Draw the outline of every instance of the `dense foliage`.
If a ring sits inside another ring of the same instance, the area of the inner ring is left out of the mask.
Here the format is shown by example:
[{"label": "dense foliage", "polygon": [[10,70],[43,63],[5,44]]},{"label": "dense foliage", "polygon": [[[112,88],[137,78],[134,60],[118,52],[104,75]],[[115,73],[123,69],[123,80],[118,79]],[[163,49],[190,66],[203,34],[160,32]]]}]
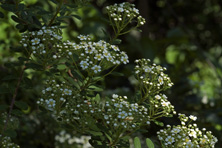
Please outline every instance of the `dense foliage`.
[{"label": "dense foliage", "polygon": [[140,148],[141,142],[143,147],[182,147],[222,147],[220,134],[222,129],[221,111],[222,107],[221,97],[222,59],[222,49],[220,41],[221,23],[222,14],[220,1],[202,0],[191,2],[182,0],[172,1],[159,0],[155,1],[131,1],[127,2],[99,0],[94,1],[82,0],[51,0],[47,1],[27,0],[0,0],[0,56],[0,111],[1,115],[0,126],[0,147],[41,147],[45,148],[58,147],[70,148],[81,147],[129,147],[133,145]]}]

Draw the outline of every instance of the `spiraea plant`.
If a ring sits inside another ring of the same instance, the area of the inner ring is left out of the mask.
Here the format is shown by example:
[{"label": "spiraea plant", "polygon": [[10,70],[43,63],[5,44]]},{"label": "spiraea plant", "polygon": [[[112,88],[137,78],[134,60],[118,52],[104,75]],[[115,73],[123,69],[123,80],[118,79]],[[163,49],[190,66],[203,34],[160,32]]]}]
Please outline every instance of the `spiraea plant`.
[{"label": "spiraea plant", "polygon": [[[108,16],[115,35],[109,40],[96,40],[89,35],[78,35],[79,42],[73,42],[68,40],[64,41],[62,35],[62,28],[58,18],[59,8],[64,8],[63,11],[68,10],[70,5],[64,6],[62,0],[57,2],[58,6],[57,11],[50,21],[45,21],[44,25],[40,23],[38,27],[32,30],[28,30],[24,33],[22,33],[20,42],[25,52],[26,57],[20,58],[21,61],[25,61],[25,69],[29,68],[45,74],[44,85],[44,89],[39,92],[39,97],[34,101],[38,106],[38,113],[45,113],[54,119],[62,130],[75,131],[76,135],[87,136],[92,147],[99,148],[129,147],[129,139],[132,134],[142,129],[146,129],[151,126],[152,122],[162,126],[164,125],[157,120],[162,117],[171,117],[176,114],[174,108],[163,91],[170,88],[173,84],[168,75],[164,72],[167,68],[151,63],[150,59],[139,59],[135,61],[134,75],[137,81],[134,89],[138,91],[135,96],[121,96],[118,94],[107,96],[101,95],[105,88],[100,84],[120,65],[124,65],[129,63],[129,59],[127,53],[121,50],[114,42],[119,36],[127,33],[139,27],[145,23],[145,19],[140,14],[133,4],[127,3],[116,4],[106,7]],[[216,142],[216,138],[209,132],[202,131],[198,129],[196,124],[185,124],[185,118],[181,114],[179,118],[183,121],[182,126],[167,126],[167,129],[158,132],[158,137],[163,147],[213,147]],[[10,111],[6,119],[0,144],[4,147],[20,147],[10,142],[12,140],[4,134],[5,129],[10,128],[10,118],[12,119]],[[57,143],[62,143],[66,142],[72,145],[73,143],[71,136],[66,136],[63,132],[55,137]],[[16,104],[24,110],[24,103],[21,102]],[[152,145],[152,141],[148,140],[148,145]],[[190,116],[191,120],[196,117]],[[65,14],[61,11],[60,15]],[[14,98],[11,109],[13,108]],[[140,145],[136,142],[135,146]]]},{"label": "spiraea plant", "polygon": [[191,115],[188,117],[184,114],[178,114],[181,122],[181,125],[176,125],[178,126],[172,125],[174,126],[167,125],[167,129],[163,129],[157,132],[158,136],[158,138],[161,142],[161,146],[164,148],[199,148],[203,147],[206,148],[210,147],[213,148],[215,147],[215,143],[218,141],[216,137],[212,135],[212,132],[210,131],[206,131],[206,129],[204,127],[202,130],[197,127],[197,124],[191,122],[195,121],[198,118],[195,116]]}]

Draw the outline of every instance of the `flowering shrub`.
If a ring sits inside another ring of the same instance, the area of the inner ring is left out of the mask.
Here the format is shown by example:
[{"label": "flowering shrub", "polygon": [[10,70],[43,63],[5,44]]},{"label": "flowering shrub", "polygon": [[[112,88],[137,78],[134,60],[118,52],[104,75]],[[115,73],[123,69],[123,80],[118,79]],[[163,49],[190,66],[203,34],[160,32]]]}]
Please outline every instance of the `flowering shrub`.
[{"label": "flowering shrub", "polygon": [[[25,68],[37,70],[46,73],[46,80],[44,83],[44,89],[40,92],[40,96],[36,101],[40,111],[47,114],[54,119],[56,123],[63,128],[73,131],[79,135],[87,137],[92,147],[129,147],[129,136],[141,129],[145,129],[150,126],[152,122],[161,125],[163,124],[157,120],[162,117],[171,117],[176,114],[174,107],[169,101],[163,91],[170,88],[173,84],[165,72],[167,68],[154,64],[148,59],[139,59],[135,61],[136,64],[134,74],[137,81],[135,87],[139,89],[136,96],[121,96],[117,94],[110,96],[102,96],[104,89],[100,84],[104,81],[105,77],[112,73],[119,65],[129,63],[128,55],[115,44],[115,40],[121,35],[125,34],[137,28],[145,23],[145,19],[140,16],[139,11],[133,4],[127,3],[121,3],[106,7],[107,13],[115,35],[108,41],[103,40],[95,41],[88,35],[78,35],[79,42],[63,41],[61,26],[54,23],[57,13],[47,25],[40,25],[38,29],[26,31],[22,36],[20,43],[26,52],[26,57],[20,58],[25,63],[24,73]],[[198,129],[196,124],[186,124],[189,118],[184,115],[178,114],[182,125],[172,126],[167,126],[167,129],[158,132],[158,137],[161,143],[162,147],[214,147],[217,140],[210,132],[202,131]],[[5,125],[2,129],[1,142],[1,146],[6,147],[20,147],[10,142],[11,138],[4,135],[4,131],[11,128],[11,124],[14,119],[11,114],[15,100],[14,97],[8,116],[4,116]],[[63,130],[54,138],[59,145],[66,143],[71,145],[78,142]],[[16,102],[17,106],[24,110],[26,108],[23,102]],[[152,141],[148,139],[147,145],[153,145]],[[192,116],[188,117],[192,120],[196,120],[196,117]],[[140,144],[136,141],[135,146]],[[21,74],[19,81],[23,78]]]},{"label": "flowering shrub", "polygon": [[167,148],[179,147],[184,148],[182,147],[189,148],[193,148],[193,147],[197,148],[204,147],[204,148],[211,147],[213,148],[218,140],[217,139],[215,136],[213,136],[211,131],[206,131],[206,129],[204,127],[201,131],[197,126],[197,124],[190,124],[191,122],[196,120],[198,118],[192,115],[191,115],[188,117],[183,114],[179,114],[179,118],[181,122],[181,125],[173,126],[167,125],[167,128],[159,131],[160,132],[157,132],[159,140],[161,141],[162,147]]}]

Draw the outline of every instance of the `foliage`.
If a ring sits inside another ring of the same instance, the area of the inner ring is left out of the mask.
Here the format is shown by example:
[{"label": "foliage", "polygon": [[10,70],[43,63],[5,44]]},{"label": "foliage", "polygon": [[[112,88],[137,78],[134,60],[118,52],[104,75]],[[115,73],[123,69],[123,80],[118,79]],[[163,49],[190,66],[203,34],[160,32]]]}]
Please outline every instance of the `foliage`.
[{"label": "foliage", "polygon": [[[188,40],[187,34],[180,28],[175,28],[168,31],[166,40],[153,41],[153,31],[150,31],[150,40],[145,37],[138,40],[136,30],[146,22],[134,5],[129,3],[108,4],[112,1],[99,1],[91,3],[87,0],[57,0],[43,1],[1,0],[0,19],[4,20],[1,25],[10,30],[10,34],[5,34],[0,38],[2,43],[0,49],[4,55],[0,59],[2,73],[0,89],[1,99],[0,109],[2,113],[0,125],[1,137],[0,145],[4,147],[17,146],[16,142],[22,147],[71,147],[130,147],[129,139],[139,135],[152,138],[153,142],[147,137],[145,142],[148,147],[160,146],[165,147],[190,147],[207,146],[214,147],[217,140],[210,131],[200,131],[195,124],[185,124],[187,116],[179,114],[182,125],[167,126],[167,128],[156,133],[160,142],[153,140],[154,135],[150,127],[164,126],[164,121],[176,114],[175,110],[182,111],[179,102],[171,103],[163,91],[171,98],[187,96],[189,89],[199,97],[213,97],[220,98],[214,92],[220,86],[220,82],[216,83],[212,79],[220,79],[221,75],[220,70],[211,66],[216,63],[205,51],[200,59],[188,61],[185,57],[190,54],[197,57],[198,47]],[[138,59],[136,55],[131,59],[134,52],[133,48],[141,49],[141,47],[149,50],[140,50],[136,54],[148,55],[157,63],[162,63],[169,67],[169,71],[163,66],[152,64],[150,59]],[[129,83],[125,77],[129,77],[131,91],[125,92],[121,89],[109,92],[108,88],[116,88],[116,83]],[[140,148],[143,142],[137,136],[134,140],[134,146]],[[164,8],[168,3],[161,0],[156,3],[159,8]],[[184,72],[184,77],[189,77],[190,82],[180,82],[185,80],[181,78],[182,68]],[[213,55],[222,48],[217,46],[210,49]],[[166,49],[164,57],[157,52],[161,48]],[[175,135],[186,136],[182,144],[181,139]],[[184,62],[191,62],[194,66],[183,65]],[[198,85],[201,80],[207,80],[204,85]],[[196,120],[196,116],[190,115],[190,120]],[[188,90],[181,89],[185,83]],[[124,38],[118,36],[131,33]],[[209,121],[214,125],[220,122]],[[7,21],[16,27],[8,25]],[[127,52],[123,48],[130,48]],[[212,108],[206,105],[207,110]],[[173,12],[171,4],[169,9]],[[106,16],[102,15],[104,9]],[[133,59],[137,59],[133,65]],[[197,108],[202,108],[201,104]],[[206,56],[206,62],[203,61]],[[172,87],[171,92],[168,90]],[[171,80],[167,73],[171,76]],[[101,7],[101,9],[94,8]]]}]

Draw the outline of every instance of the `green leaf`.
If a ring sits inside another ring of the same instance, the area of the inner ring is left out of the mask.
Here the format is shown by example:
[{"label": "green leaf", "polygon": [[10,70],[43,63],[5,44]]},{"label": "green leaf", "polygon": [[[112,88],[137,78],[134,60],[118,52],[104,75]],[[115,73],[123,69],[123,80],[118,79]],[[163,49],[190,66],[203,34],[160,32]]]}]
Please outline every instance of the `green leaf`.
[{"label": "green leaf", "polygon": [[95,101],[99,102],[100,100],[100,95],[98,93],[95,98]]},{"label": "green leaf", "polygon": [[111,75],[118,76],[124,76],[124,74],[123,73],[115,72],[115,71],[111,73]]},{"label": "green leaf", "polygon": [[52,2],[56,4],[58,4],[58,0],[49,0]]},{"label": "green leaf", "polygon": [[79,60],[79,56],[78,55],[73,53],[73,56],[72,54],[74,61],[78,61]]},{"label": "green leaf", "polygon": [[97,76],[99,77],[93,77],[92,80],[95,81],[103,80],[104,78]]},{"label": "green leaf", "polygon": [[148,147],[149,148],[155,148],[155,147],[152,141],[150,140],[152,139],[146,138],[146,143]]},{"label": "green leaf", "polygon": [[112,43],[113,44],[119,44],[123,41],[119,39],[115,39]]},{"label": "green leaf", "polygon": [[25,64],[27,68],[28,68],[36,70],[42,70],[43,69],[42,66],[34,63],[27,63]]},{"label": "green leaf", "polygon": [[164,126],[164,123],[163,122],[155,121],[154,122],[155,124],[162,127]]},{"label": "green leaf", "polygon": [[142,30],[137,28],[135,29],[139,32],[142,32]]},{"label": "green leaf", "polygon": [[72,16],[79,20],[81,20],[81,17],[77,15],[70,15]]},{"label": "green leaf", "polygon": [[16,106],[22,110],[27,110],[28,108],[28,106],[26,102],[20,101],[15,101],[15,106]]},{"label": "green leaf", "polygon": [[112,139],[106,132],[105,134],[107,138],[108,138],[111,143]]},{"label": "green leaf", "polygon": [[23,57],[19,57],[18,60],[23,63],[24,61],[28,61],[30,59]]},{"label": "green leaf", "polygon": [[92,85],[87,88],[93,91],[97,91],[98,92],[103,91],[103,89],[94,85]]},{"label": "green leaf", "polygon": [[40,21],[38,20],[36,16],[33,16],[32,18],[34,23],[38,26],[41,27],[42,25]]},{"label": "green leaf", "polygon": [[22,30],[24,27],[24,25],[22,24],[18,24],[15,26],[18,30]]},{"label": "green leaf", "polygon": [[141,146],[140,139],[137,137],[135,137],[134,140],[134,147],[137,148],[141,148]]},{"label": "green leaf", "polygon": [[102,136],[103,135],[102,132],[91,131],[87,131],[94,136]]},{"label": "green leaf", "polygon": [[16,10],[16,6],[12,4],[5,4],[1,5],[2,8],[7,11],[15,12]]},{"label": "green leaf", "polygon": [[9,129],[4,132],[5,136],[12,137],[10,138],[14,138],[18,135],[17,134],[14,130],[10,129]]},{"label": "green leaf", "polygon": [[[80,81],[77,80],[76,82],[73,78],[69,77],[64,78],[69,81],[67,82],[69,82],[74,85],[77,89],[80,89],[80,83],[79,85]],[[77,81],[78,81],[78,82],[77,83]]]},{"label": "green leaf", "polygon": [[23,112],[17,109],[13,109],[11,113],[17,116],[22,116],[23,114]]},{"label": "green leaf", "polygon": [[0,18],[4,18],[4,13],[0,12]]},{"label": "green leaf", "polygon": [[23,4],[19,4],[18,7],[19,12],[20,11],[24,11],[25,5]]},{"label": "green leaf", "polygon": [[102,130],[99,128],[94,124],[90,124],[89,128],[90,126],[90,130],[91,129],[94,131],[99,132]]},{"label": "green leaf", "polygon": [[66,65],[62,64],[58,65],[57,64],[57,69],[62,70],[66,69],[67,68]]},{"label": "green leaf", "polygon": [[8,107],[8,105],[6,105],[2,104],[1,106],[0,104],[0,111],[6,111]]},{"label": "green leaf", "polygon": [[22,22],[21,19],[20,20],[17,16],[13,15],[11,17],[15,22],[20,23]]}]

